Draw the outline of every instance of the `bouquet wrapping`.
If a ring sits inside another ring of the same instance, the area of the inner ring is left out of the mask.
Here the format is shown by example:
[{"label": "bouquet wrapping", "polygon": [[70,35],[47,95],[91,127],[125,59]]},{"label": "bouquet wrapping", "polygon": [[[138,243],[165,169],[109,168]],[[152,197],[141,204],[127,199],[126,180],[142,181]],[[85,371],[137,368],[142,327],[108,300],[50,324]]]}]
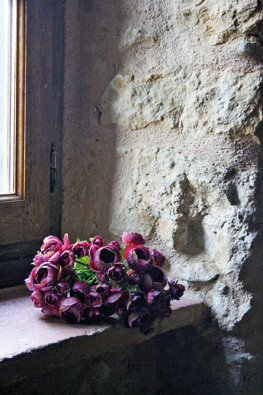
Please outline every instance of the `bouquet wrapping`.
[{"label": "bouquet wrapping", "polygon": [[120,317],[124,326],[128,328],[138,327],[143,334],[154,332],[154,320],[168,318],[171,314],[171,300],[178,299],[183,295],[185,288],[174,280],[168,281],[167,276],[162,269],[166,260],[163,254],[154,249],[145,245],[147,239],[140,234],[131,232],[124,232],[122,236],[122,244],[115,240],[105,245],[102,236],[96,236],[88,242],[79,240],[71,245],[67,234],[64,235],[63,242],[53,235],[45,238],[40,250],[33,260],[34,267],[29,276],[25,281],[27,286],[32,293],[31,298],[35,307],[40,308],[44,314],[59,317],[64,321],[71,323],[77,323],[81,321],[92,322],[101,317],[116,314]]}]

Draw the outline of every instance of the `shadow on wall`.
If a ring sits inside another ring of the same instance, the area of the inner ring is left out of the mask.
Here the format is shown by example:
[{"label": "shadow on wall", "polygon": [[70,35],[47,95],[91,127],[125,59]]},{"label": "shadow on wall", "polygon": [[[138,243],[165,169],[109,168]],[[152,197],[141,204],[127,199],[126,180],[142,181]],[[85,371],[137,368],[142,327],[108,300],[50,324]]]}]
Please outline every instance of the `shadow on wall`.
[{"label": "shadow on wall", "polygon": [[[246,313],[241,322],[237,323],[231,334],[239,339],[242,339],[245,343],[245,352],[249,354],[251,359],[246,358],[242,366],[240,374],[240,379],[237,390],[238,394],[254,394],[256,395],[263,394],[263,333],[262,329],[263,325],[263,267],[262,263],[263,259],[263,229],[262,225],[263,211],[263,154],[261,149],[261,155],[259,159],[259,164],[257,188],[255,199],[257,203],[257,208],[255,214],[250,219],[249,226],[250,230],[258,233],[252,244],[251,256],[245,261],[240,272],[239,279],[244,285],[244,290],[252,294],[251,309]],[[260,141],[261,148],[263,141],[263,122],[261,122],[257,131],[257,135]]]},{"label": "shadow on wall", "polygon": [[108,238],[110,201],[116,162],[116,139],[115,126],[105,126],[101,124],[101,111],[98,103],[109,82],[115,75],[119,64],[116,33],[117,20],[119,13],[120,3],[68,0],[66,4],[65,21],[65,66],[64,89],[63,173],[63,203],[62,226],[63,231],[68,233],[73,242],[77,237],[85,239],[100,233],[103,237]]}]

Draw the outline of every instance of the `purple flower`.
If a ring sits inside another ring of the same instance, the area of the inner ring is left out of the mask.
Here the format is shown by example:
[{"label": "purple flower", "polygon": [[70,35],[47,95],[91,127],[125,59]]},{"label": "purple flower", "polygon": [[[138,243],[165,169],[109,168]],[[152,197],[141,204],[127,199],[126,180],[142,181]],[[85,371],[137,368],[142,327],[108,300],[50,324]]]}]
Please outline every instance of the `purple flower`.
[{"label": "purple flower", "polygon": [[126,258],[129,266],[136,271],[141,273],[146,271],[147,270],[152,266],[153,260],[148,248],[142,245],[138,245],[138,246],[133,247],[128,253]]},{"label": "purple flower", "polygon": [[101,247],[97,250],[95,252],[93,256],[93,260],[89,264],[91,269],[96,272],[104,272],[108,270],[112,265],[120,261],[121,257],[120,253],[106,246],[102,247]]},{"label": "purple flower", "polygon": [[169,292],[171,296],[172,300],[173,299],[179,300],[181,296],[183,296],[185,289],[185,287],[181,284],[177,284],[173,278],[170,283],[169,281]]},{"label": "purple flower", "polygon": [[91,322],[91,323],[96,321],[100,316],[101,314],[100,310],[96,308],[92,309],[90,307],[86,307],[84,311],[84,315],[83,317],[86,321]]},{"label": "purple flower", "polygon": [[116,251],[122,250],[121,249],[121,245],[119,241],[114,241],[116,240],[112,241],[109,243],[108,242],[108,246]]},{"label": "purple flower", "polygon": [[155,265],[160,266],[158,267],[163,267],[165,264],[166,263],[166,259],[164,255],[159,252],[155,249],[153,248],[152,250],[150,247],[150,251],[153,253],[154,257],[154,261]]},{"label": "purple flower", "polygon": [[146,271],[145,273],[143,273],[141,280],[137,287],[137,291],[140,293],[145,293],[149,292],[152,288],[153,284],[151,277]]},{"label": "purple flower", "polygon": [[172,313],[172,311],[170,306],[171,298],[168,292],[164,290],[161,291],[161,292],[155,289],[147,294],[147,302],[148,304],[151,308],[153,312],[156,317],[162,320],[166,317],[167,319]]},{"label": "purple flower", "polygon": [[89,285],[85,282],[82,281],[78,281],[74,283],[71,290],[72,296],[78,297],[77,298],[83,303],[85,302],[87,294],[89,294],[90,290],[90,289]]},{"label": "purple flower", "polygon": [[44,295],[41,291],[37,290],[35,291],[31,294],[31,300],[33,301],[34,305],[36,308],[40,308],[43,307],[44,303]]},{"label": "purple flower", "polygon": [[144,245],[147,239],[140,234],[139,233],[127,232],[123,232],[122,239],[123,243],[127,245],[133,244],[136,245]]},{"label": "purple flower", "polygon": [[102,282],[103,283],[107,282],[108,281],[109,281],[108,273],[106,272],[99,272],[98,274],[97,272],[97,277],[98,281]]},{"label": "purple flower", "polygon": [[160,267],[156,266],[151,266],[147,272],[150,276],[152,280],[152,287],[159,290],[163,289],[167,283],[167,276]]},{"label": "purple flower", "polygon": [[140,283],[142,276],[142,274],[137,272],[133,270],[128,273],[128,281],[129,285],[134,286],[134,285],[138,285]]},{"label": "purple flower", "polygon": [[140,296],[142,295],[134,295],[127,304],[127,310],[129,311],[136,310],[142,307],[144,303],[144,299]]},{"label": "purple flower", "polygon": [[63,320],[70,323],[76,323],[80,321],[83,316],[84,312],[84,307],[80,300],[76,297],[68,297],[70,298],[65,298],[61,300],[61,301],[59,309],[59,314],[62,319]]},{"label": "purple flower", "polygon": [[126,280],[127,276],[127,274],[125,270],[124,271],[125,265],[121,263],[116,263],[109,269],[108,270],[107,275],[108,273],[108,277],[117,283],[122,283]]},{"label": "purple flower", "polygon": [[104,296],[108,296],[110,294],[111,286],[109,283],[105,283],[105,282],[101,284],[98,284],[98,285],[91,287],[95,290],[93,291],[100,293],[104,298]]},{"label": "purple flower", "polygon": [[76,242],[71,248],[72,252],[76,255],[79,257],[77,258],[83,258],[81,257],[87,256],[88,251],[89,247],[89,243],[88,243],[85,241],[81,242]]},{"label": "purple flower", "polygon": [[64,280],[60,281],[59,281],[56,286],[56,291],[59,296],[65,296],[70,290],[69,286],[67,281],[62,281]]},{"label": "purple flower", "polygon": [[102,237],[98,235],[96,236],[95,236],[91,242],[91,245],[98,245],[100,247],[104,246],[104,241]]},{"label": "purple flower", "polygon": [[90,247],[89,251],[89,255],[91,259],[92,261],[94,256],[95,251],[97,251],[100,247],[100,246],[95,244],[91,244]]},{"label": "purple flower", "polygon": [[60,269],[61,269],[59,265],[57,266],[54,264],[47,262],[45,262],[36,268],[36,270],[33,269],[31,273],[33,284],[35,288],[44,292],[52,289],[57,283],[58,278]]},{"label": "purple flower", "polygon": [[59,313],[59,307],[57,306],[44,305],[42,309],[42,311],[45,315],[58,317],[60,316]]},{"label": "purple flower", "polygon": [[101,305],[99,309],[100,313],[104,315],[109,316],[113,315],[116,311],[116,303],[109,303],[106,301],[104,301],[102,305]]},{"label": "purple flower", "polygon": [[61,270],[58,278],[59,282],[62,281],[67,281],[70,287],[78,280],[77,276],[75,272],[71,267],[67,266],[66,266],[61,269],[63,270]]},{"label": "purple flower", "polygon": [[45,304],[54,307],[58,307],[60,303],[61,298],[54,291],[50,290],[45,293],[44,298]]},{"label": "purple flower", "polygon": [[61,254],[59,262],[62,267],[68,266],[72,266],[74,263],[75,256],[73,252],[69,250],[66,250]]},{"label": "purple flower", "polygon": [[98,308],[102,305],[103,301],[103,297],[101,293],[97,292],[90,292],[86,297],[86,304],[91,308]]},{"label": "purple flower", "polygon": [[43,240],[43,244],[41,247],[41,253],[44,255],[51,251],[60,251],[62,247],[62,243],[57,237],[50,235]]}]

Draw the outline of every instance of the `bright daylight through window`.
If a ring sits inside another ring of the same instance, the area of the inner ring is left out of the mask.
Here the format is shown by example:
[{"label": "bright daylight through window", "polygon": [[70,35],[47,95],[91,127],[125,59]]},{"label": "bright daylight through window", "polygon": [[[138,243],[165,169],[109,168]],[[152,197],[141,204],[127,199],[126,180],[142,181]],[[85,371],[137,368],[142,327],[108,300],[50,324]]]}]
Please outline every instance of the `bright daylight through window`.
[{"label": "bright daylight through window", "polygon": [[0,66],[0,195],[14,193],[15,177],[14,171],[15,167],[15,116],[15,87],[16,31],[16,1],[10,0],[0,0],[0,57],[1,61]]}]

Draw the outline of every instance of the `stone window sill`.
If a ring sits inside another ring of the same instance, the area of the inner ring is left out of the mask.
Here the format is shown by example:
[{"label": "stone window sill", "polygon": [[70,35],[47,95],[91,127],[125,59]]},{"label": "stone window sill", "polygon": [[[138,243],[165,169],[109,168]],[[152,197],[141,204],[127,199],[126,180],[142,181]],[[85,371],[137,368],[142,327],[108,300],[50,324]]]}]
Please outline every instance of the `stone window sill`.
[{"label": "stone window sill", "polygon": [[123,348],[130,345],[143,342],[155,336],[189,325],[198,324],[202,319],[205,310],[203,304],[186,298],[173,302],[172,306],[173,310],[172,316],[164,321],[156,320],[156,328],[152,334],[145,336],[136,329],[123,328],[117,320],[110,318],[106,321],[95,325],[81,324],[67,324],[56,318],[44,316],[39,309],[34,308],[30,298],[30,294],[24,285],[0,290],[0,326],[1,330],[0,345],[0,382],[3,387],[26,379],[34,370],[43,372],[58,364],[60,360],[65,364],[75,362],[84,358],[88,359],[96,356]]}]

